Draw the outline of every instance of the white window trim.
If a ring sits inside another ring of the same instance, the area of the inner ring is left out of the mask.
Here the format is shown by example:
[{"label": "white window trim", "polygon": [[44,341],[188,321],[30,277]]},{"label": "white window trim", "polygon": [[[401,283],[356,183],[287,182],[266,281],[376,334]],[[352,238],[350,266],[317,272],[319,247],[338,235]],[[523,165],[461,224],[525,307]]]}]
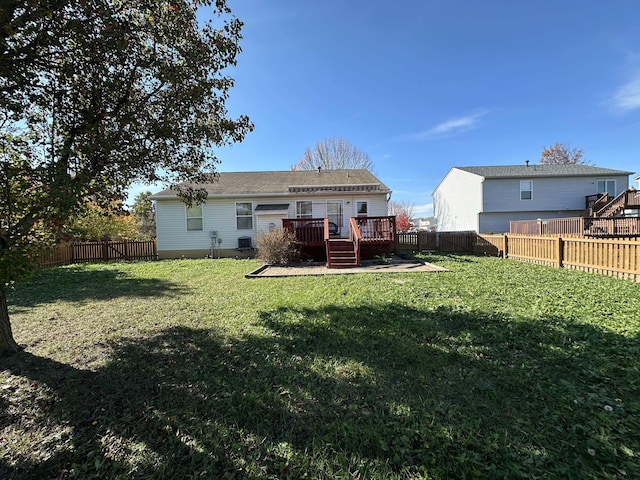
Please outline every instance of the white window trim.
[{"label": "white window trim", "polygon": [[[520,201],[532,201],[533,199],[533,181],[531,180],[521,180],[520,183],[520,188],[519,192],[520,196]],[[522,193],[525,192],[530,192],[531,198],[527,199],[526,198],[522,198]],[[530,190],[528,189],[523,189],[523,184],[526,183],[530,184]]]},{"label": "white window trim", "polygon": [[370,211],[371,203],[370,199],[356,199],[354,200],[355,212],[354,210],[355,215],[353,215],[357,218],[362,216],[360,216],[358,209],[358,203],[366,203],[367,205],[367,213],[364,215],[362,217],[366,217],[370,216]]},{"label": "white window trim", "polygon": [[[617,190],[617,184],[615,179],[608,178],[610,179],[597,179],[596,182],[596,193],[607,193],[606,188],[608,182],[612,182],[613,184],[613,197],[615,197]],[[600,192],[597,184],[601,182],[605,182],[605,192]]]},{"label": "white window trim", "polygon": [[[198,206],[201,207],[201,216],[199,217],[192,216],[191,218],[189,215],[189,206],[188,208],[185,204],[185,231],[188,232],[200,232],[205,230],[205,225],[204,218],[205,208],[204,204],[200,204],[202,205],[193,205],[194,207]],[[200,218],[202,222],[202,228],[197,230],[189,229],[188,226],[188,220],[191,219],[198,219],[196,218]]]},{"label": "white window trim", "polygon": [[[249,201],[236,201],[234,204],[234,212],[236,220],[236,230],[245,232],[254,230],[255,221],[254,214],[254,207],[253,202]],[[238,215],[237,204],[251,204],[250,211],[250,215]],[[238,228],[238,218],[251,218],[251,228]]]},{"label": "white window trim", "polygon": [[[305,219],[308,218],[313,218],[313,201],[311,200],[296,200],[295,207],[295,218]],[[301,216],[298,212],[298,205],[304,203],[310,203],[311,205],[311,212],[310,217],[305,216]]]}]

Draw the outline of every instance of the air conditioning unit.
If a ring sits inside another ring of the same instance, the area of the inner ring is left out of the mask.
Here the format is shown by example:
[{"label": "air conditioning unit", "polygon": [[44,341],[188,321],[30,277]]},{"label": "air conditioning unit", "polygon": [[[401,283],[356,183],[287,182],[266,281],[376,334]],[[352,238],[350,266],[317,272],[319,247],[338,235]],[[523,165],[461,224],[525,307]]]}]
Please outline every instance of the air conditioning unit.
[{"label": "air conditioning unit", "polygon": [[247,249],[252,248],[251,241],[251,237],[239,237],[238,240],[238,248],[241,249]]}]

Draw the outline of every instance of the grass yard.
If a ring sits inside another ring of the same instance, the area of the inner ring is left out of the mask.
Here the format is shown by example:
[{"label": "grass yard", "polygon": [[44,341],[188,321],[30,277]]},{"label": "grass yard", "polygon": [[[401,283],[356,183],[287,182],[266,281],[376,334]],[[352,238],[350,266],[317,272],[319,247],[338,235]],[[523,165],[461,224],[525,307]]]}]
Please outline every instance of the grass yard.
[{"label": "grass yard", "polygon": [[244,275],[259,265],[253,260],[192,260],[71,266],[44,270],[17,286],[8,301],[15,336],[27,350],[0,360],[0,478],[161,479],[213,478],[354,479],[574,478],[579,479],[640,478],[640,286],[627,281],[493,258],[436,255],[423,258],[452,270],[447,273],[370,274],[245,280]]}]

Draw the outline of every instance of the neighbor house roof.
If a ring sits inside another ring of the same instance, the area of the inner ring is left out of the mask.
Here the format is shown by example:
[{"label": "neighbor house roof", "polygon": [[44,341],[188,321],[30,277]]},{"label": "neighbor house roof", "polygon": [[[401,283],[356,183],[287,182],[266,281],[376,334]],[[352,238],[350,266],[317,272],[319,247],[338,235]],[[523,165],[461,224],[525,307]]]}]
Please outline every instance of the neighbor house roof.
[{"label": "neighbor house roof", "polygon": [[454,167],[458,169],[487,178],[503,178],[558,177],[592,176],[597,175],[607,175],[612,176],[629,175],[633,172],[603,168],[589,165],[571,164],[554,165],[542,164],[530,164],[528,165],[481,166],[461,167]]},{"label": "neighbor house roof", "polygon": [[[217,180],[207,184],[183,184],[184,186],[203,187],[210,196],[261,195],[281,195],[306,193],[357,192],[387,193],[391,190],[369,171],[364,169],[334,170],[276,171],[241,172],[220,172],[217,176]],[[168,188],[154,195],[151,199],[170,198],[176,197],[176,192]]]}]

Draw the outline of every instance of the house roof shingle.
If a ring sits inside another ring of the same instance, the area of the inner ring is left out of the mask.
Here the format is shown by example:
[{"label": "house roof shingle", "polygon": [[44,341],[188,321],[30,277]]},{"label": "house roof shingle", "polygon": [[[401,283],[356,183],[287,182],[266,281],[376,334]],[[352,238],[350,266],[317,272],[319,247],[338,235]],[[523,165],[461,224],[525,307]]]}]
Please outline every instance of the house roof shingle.
[{"label": "house roof shingle", "polygon": [[[208,194],[212,196],[241,195],[257,195],[303,193],[348,192],[368,192],[387,193],[391,190],[369,171],[364,169],[344,169],[336,170],[274,171],[240,172],[219,172],[217,181],[200,185],[182,184],[186,186],[204,187]],[[153,199],[164,198],[172,198],[176,196],[176,192],[168,188],[152,196]]]},{"label": "house roof shingle", "polygon": [[592,176],[595,175],[629,175],[634,172],[610,169],[588,165],[572,164],[553,165],[541,164],[530,164],[528,165],[479,166],[461,167],[454,167],[458,169],[487,178],[558,177]]}]

